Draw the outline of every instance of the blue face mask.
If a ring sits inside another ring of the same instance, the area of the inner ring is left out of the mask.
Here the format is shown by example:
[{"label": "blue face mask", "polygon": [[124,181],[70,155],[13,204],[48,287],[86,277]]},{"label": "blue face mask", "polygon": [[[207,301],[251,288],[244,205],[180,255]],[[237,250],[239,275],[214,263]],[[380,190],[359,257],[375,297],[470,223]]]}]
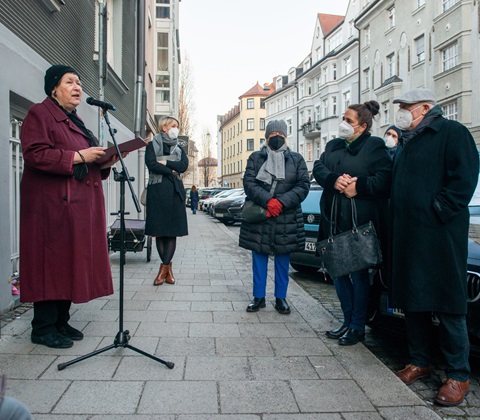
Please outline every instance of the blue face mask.
[{"label": "blue face mask", "polygon": [[268,143],[269,147],[273,150],[277,150],[282,147],[285,143],[285,138],[281,136],[277,135],[272,137],[268,140]]}]

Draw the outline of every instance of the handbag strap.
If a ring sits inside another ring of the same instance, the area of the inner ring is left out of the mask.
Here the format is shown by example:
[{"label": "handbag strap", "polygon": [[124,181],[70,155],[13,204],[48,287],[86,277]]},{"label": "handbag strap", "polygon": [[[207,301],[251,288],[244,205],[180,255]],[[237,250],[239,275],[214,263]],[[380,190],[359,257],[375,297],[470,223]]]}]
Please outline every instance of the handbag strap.
[{"label": "handbag strap", "polygon": [[[332,200],[330,220],[330,238],[334,237],[334,225],[335,227],[335,233],[336,235],[337,221],[337,194],[335,194]],[[352,231],[357,231],[357,213],[356,206],[354,198],[350,198],[351,207],[352,221]]]}]

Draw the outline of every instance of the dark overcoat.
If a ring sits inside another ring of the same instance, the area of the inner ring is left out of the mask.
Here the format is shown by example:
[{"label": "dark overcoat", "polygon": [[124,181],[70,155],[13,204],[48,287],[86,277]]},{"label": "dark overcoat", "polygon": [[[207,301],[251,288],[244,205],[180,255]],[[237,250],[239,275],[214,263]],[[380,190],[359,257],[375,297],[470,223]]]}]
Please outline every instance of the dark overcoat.
[{"label": "dark overcoat", "polygon": [[270,217],[263,223],[254,224],[242,221],[240,230],[239,245],[244,248],[268,255],[287,254],[304,249],[305,235],[301,203],[307,196],[310,186],[307,167],[303,158],[300,154],[288,150],[284,152],[285,164],[285,180],[278,180],[273,196],[270,192],[271,186],[255,178],[267,157],[267,151],[263,148],[251,154],[248,159],[243,182],[246,198],[265,208],[269,200],[274,197],[282,203],[284,211],[277,217]]},{"label": "dark overcoat", "polygon": [[351,200],[334,188],[335,182],[341,175],[346,174],[358,178],[356,185],[357,195],[354,197],[357,211],[357,222],[359,226],[372,220],[383,250],[385,254],[387,241],[388,201],[391,179],[392,162],[383,139],[373,136],[368,132],[363,134],[348,145],[343,139],[333,139],[326,144],[326,149],[319,159],[314,164],[313,174],[315,179],[324,189],[320,202],[321,217],[319,227],[318,241],[328,238],[330,230],[331,208],[333,197],[337,197],[337,233],[351,229],[352,223]]},{"label": "dark overcoat", "polygon": [[[176,237],[188,235],[188,228],[185,203],[186,195],[183,184],[179,177],[171,171],[175,171],[179,174],[185,172],[188,167],[188,158],[181,147],[181,159],[178,161],[172,161],[168,160],[165,165],[158,163],[153,146],[151,141],[147,146],[145,154],[145,163],[150,173],[163,174],[162,182],[155,184],[149,184],[147,188],[146,223],[145,233],[152,236],[167,237]],[[164,144],[163,156],[170,155],[170,147]]]},{"label": "dark overcoat", "polygon": [[20,258],[21,300],[25,302],[52,300],[70,300],[76,303],[86,302],[98,297],[113,294],[113,289],[108,250],[104,200],[102,180],[109,176],[110,170],[100,170],[100,166],[94,163],[88,164],[88,175],[81,181],[72,178],[75,151],[89,148],[89,140],[82,132],[51,99],[47,98],[41,103],[31,107],[23,123],[20,137],[25,165],[20,187]]},{"label": "dark overcoat", "polygon": [[455,314],[465,314],[467,307],[466,283],[469,216],[468,205],[477,184],[479,171],[478,153],[472,137],[466,127],[457,122],[440,117],[432,121],[426,129],[399,148],[394,160],[391,200],[392,234],[391,238],[392,260],[390,275],[391,306],[408,311],[436,311]]},{"label": "dark overcoat", "polygon": [[194,191],[191,190],[190,193],[190,197],[191,209],[196,209],[198,208],[199,198],[198,190]]}]

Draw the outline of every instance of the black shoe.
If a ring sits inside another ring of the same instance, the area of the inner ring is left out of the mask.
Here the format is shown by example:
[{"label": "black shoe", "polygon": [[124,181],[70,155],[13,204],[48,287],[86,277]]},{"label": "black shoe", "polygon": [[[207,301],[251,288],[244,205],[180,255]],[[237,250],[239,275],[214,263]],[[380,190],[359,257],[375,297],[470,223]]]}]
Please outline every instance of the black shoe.
[{"label": "black shoe", "polygon": [[338,344],[344,346],[354,345],[365,340],[365,333],[361,331],[349,328],[347,332],[342,336],[339,339],[339,340]]},{"label": "black shoe", "polygon": [[281,314],[290,314],[290,308],[285,298],[276,298],[276,300],[275,309]]},{"label": "black shoe", "polygon": [[71,339],[72,340],[79,341],[83,339],[84,337],[83,333],[80,331],[67,324],[63,326],[57,326],[57,329],[60,334]]},{"label": "black shoe", "polygon": [[342,326],[336,329],[330,330],[325,333],[325,335],[329,338],[334,339],[338,339],[344,335],[347,331],[349,327],[344,325],[342,325]]},{"label": "black shoe", "polygon": [[247,305],[246,311],[249,312],[255,312],[259,311],[260,308],[264,308],[266,307],[265,298],[254,298],[248,306]]},{"label": "black shoe", "polygon": [[31,339],[32,343],[44,345],[48,347],[55,348],[69,348],[73,346],[73,341],[69,338],[57,332],[53,332],[43,335],[39,335],[31,334]]}]

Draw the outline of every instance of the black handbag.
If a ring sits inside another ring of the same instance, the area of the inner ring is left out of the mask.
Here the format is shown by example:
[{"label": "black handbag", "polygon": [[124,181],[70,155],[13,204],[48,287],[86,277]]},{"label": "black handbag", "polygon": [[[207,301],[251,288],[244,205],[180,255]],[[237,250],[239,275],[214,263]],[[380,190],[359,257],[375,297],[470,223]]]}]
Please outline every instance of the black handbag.
[{"label": "black handbag", "polygon": [[337,278],[378,265],[382,263],[382,255],[377,234],[372,221],[357,227],[357,213],[354,198],[350,199],[352,212],[352,228],[347,231],[334,235],[334,223],[337,227],[336,220],[337,215],[336,206],[336,196],[334,196],[332,203],[332,212],[330,218],[330,233],[328,239],[317,242],[316,255],[320,257],[322,266],[329,274],[333,278]]},{"label": "black handbag", "polygon": [[[254,224],[264,222],[267,218],[266,213],[267,209],[257,204],[252,201],[246,201],[242,209],[242,219],[248,223],[252,223]],[[277,180],[274,180],[271,188],[270,193],[273,195],[275,189],[277,184]]]}]

